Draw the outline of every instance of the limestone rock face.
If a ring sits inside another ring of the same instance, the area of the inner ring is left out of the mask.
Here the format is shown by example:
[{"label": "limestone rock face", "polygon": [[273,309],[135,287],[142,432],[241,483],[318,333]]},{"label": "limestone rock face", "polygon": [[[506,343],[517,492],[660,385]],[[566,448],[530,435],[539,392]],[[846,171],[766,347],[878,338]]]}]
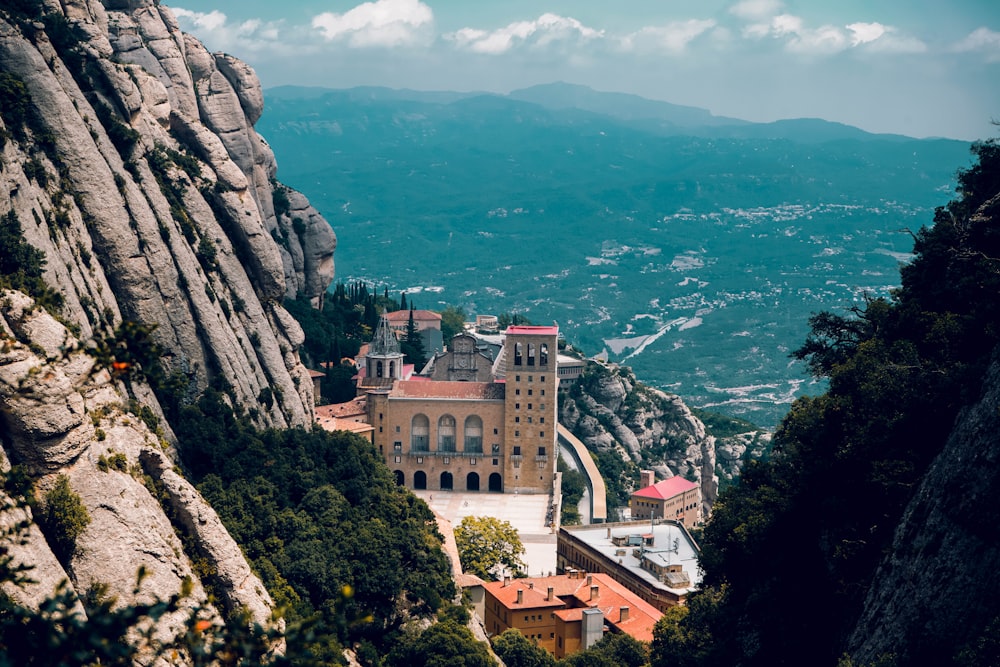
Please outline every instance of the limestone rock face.
[{"label": "limestone rock face", "polygon": [[[168,444],[131,410],[125,387],[79,348],[78,341],[65,327],[19,292],[0,291],[0,414],[4,415],[5,441],[10,457],[34,480],[34,496],[41,502],[60,476],[64,476],[91,518],[68,558],[60,563],[49,546],[57,536],[44,534],[37,524],[26,529],[24,544],[13,545],[15,562],[33,566],[30,575],[37,583],[27,587],[4,585],[4,591],[24,604],[38,604],[64,580],[80,594],[103,584],[123,604],[165,599],[179,592],[185,579],[195,582],[188,605],[205,604],[208,598],[191,564],[193,557],[205,558],[218,573],[213,583],[222,591],[224,611],[245,607],[260,623],[268,623],[273,602],[257,577],[253,575],[240,550],[211,509],[189,483],[172,470],[163,448]],[[146,475],[160,482],[181,521],[181,531],[192,538],[193,552],[181,542],[166,512],[144,481]],[[164,639],[181,630],[182,611],[158,625],[157,632]],[[0,525],[9,526],[31,515],[27,508],[0,511]],[[138,594],[133,590],[140,567],[148,573]],[[0,469],[9,470],[8,451],[0,452]],[[38,341],[60,341],[59,345],[47,347]]]},{"label": "limestone rock face", "polygon": [[[209,53],[197,40],[181,33],[169,9],[154,2],[68,1],[45,9],[62,13],[77,31],[75,42],[64,34],[52,40],[37,21],[0,11],[0,59],[5,73],[24,84],[26,117],[3,117],[5,140],[0,156],[0,215],[15,214],[27,242],[46,253],[45,281],[63,293],[67,315],[79,326],[82,339],[126,319],[156,326],[153,337],[165,351],[163,366],[187,379],[192,397],[213,382],[232,388],[231,395],[262,426],[306,425],[312,418],[312,390],[298,361],[295,327],[272,325],[284,321],[280,301],[287,296],[308,298],[318,305],[333,276],[335,236],[326,222],[304,197],[277,183],[274,153],[252,127],[262,112],[261,85],[250,67],[226,55]],[[259,408],[257,398],[266,387],[282,398],[269,409]]]},{"label": "limestone rock face", "polygon": [[994,633],[982,624],[996,617],[996,601],[1000,591],[1000,551],[997,547],[996,528],[1000,523],[1000,451],[995,444],[1000,428],[1000,361],[997,352],[984,382],[985,392],[980,401],[961,413],[945,446],[924,477],[897,528],[892,548],[876,573],[861,615],[847,648],[855,664],[872,664],[885,655],[893,655],[899,664],[950,664],[961,647]]},{"label": "limestone rock face", "polygon": [[586,372],[570,390],[560,394],[560,422],[568,428],[592,450],[603,451],[615,450],[625,458],[643,467],[655,470],[661,478],[681,475],[700,483],[703,503],[702,514],[707,517],[718,494],[716,439],[706,433],[704,424],[694,416],[680,398],[638,383],[628,368],[615,365],[591,364]]},{"label": "limestone rock face", "polygon": [[[221,614],[245,607],[262,624],[269,621],[273,602],[213,510],[174,468],[171,430],[151,388],[140,379],[121,380],[82,349],[128,320],[148,326],[181,401],[192,399],[214,384],[259,427],[309,426],[313,416],[313,386],[298,354],[304,332],[280,304],[285,297],[310,298],[317,306],[333,277],[336,235],[305,197],[277,183],[274,153],[253,128],[264,107],[260,84],[252,68],[226,55],[209,53],[197,40],[181,33],[169,9],[152,0],[49,0],[0,8],[0,61],[4,98],[0,111],[0,220],[45,257],[41,279],[63,299],[56,319],[22,292],[0,290],[0,469],[15,466],[33,480],[32,493],[38,501],[64,476],[91,518],[70,555],[49,547],[59,537],[30,522],[32,511],[0,496],[0,526],[9,527],[23,523],[24,543],[11,547],[15,561],[33,565],[34,586],[3,590],[24,604],[37,604],[63,580],[81,594],[103,585],[123,604],[173,596],[189,578],[194,582],[190,605],[208,600],[192,564],[196,558],[209,564]],[[157,625],[163,637],[179,630],[180,616]],[[148,572],[137,595],[133,590],[140,567]],[[258,396],[278,397],[264,406]]]}]

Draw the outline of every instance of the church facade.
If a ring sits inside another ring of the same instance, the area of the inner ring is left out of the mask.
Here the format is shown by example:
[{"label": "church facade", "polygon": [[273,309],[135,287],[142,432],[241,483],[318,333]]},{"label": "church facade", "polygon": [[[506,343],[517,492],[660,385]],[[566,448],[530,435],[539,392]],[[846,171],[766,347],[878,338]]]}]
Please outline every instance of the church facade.
[{"label": "church facade", "polygon": [[557,326],[513,326],[506,329],[503,348],[495,361],[476,351],[475,338],[461,333],[450,342],[448,352],[436,355],[427,375],[402,379],[403,359],[394,340],[380,340],[378,332],[366,361],[366,376],[361,385],[367,395],[368,419],[374,430],[374,443],[401,485],[416,489],[525,493],[548,493],[552,489],[556,457],[558,365],[557,356]]}]

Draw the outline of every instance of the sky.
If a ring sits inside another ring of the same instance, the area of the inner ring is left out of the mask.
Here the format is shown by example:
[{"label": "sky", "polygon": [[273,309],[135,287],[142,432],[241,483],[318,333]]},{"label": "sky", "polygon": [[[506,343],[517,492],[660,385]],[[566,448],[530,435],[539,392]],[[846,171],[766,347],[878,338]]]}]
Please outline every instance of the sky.
[{"label": "sky", "polygon": [[211,51],[224,51],[254,66],[264,86],[300,85],[342,88],[361,86],[505,93],[532,85],[561,81],[707,109],[714,114],[764,122],[787,118],[814,117],[850,124],[869,131],[972,140],[999,136],[1000,130],[991,120],[1000,120],[1000,0],[504,0],[294,0],[167,0],[183,30],[197,36]]}]

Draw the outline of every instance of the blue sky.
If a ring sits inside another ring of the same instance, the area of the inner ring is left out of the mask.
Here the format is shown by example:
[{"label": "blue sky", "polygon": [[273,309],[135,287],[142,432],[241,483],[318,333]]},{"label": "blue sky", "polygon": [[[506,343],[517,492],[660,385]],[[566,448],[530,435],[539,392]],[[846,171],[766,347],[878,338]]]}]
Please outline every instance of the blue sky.
[{"label": "blue sky", "polygon": [[615,0],[376,0],[361,3],[354,0],[178,0],[171,5],[183,29],[199,37],[209,48],[234,55],[254,66],[265,87],[289,84],[342,88],[369,85],[428,90],[480,90],[504,93],[534,84],[563,81],[705,108],[717,114],[761,121],[800,117],[818,117],[850,124],[870,131],[966,139],[987,138],[1000,133],[989,121],[1000,118],[1000,3],[996,0]]}]

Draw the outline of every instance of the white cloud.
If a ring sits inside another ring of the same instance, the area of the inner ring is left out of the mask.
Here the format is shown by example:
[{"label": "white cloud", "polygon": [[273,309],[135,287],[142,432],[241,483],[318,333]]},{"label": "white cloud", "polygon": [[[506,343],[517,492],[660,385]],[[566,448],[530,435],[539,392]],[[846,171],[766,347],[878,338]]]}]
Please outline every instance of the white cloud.
[{"label": "white cloud", "polygon": [[727,10],[732,14],[745,19],[760,19],[773,16],[778,13],[784,4],[778,0],[743,0]]},{"label": "white cloud", "polygon": [[850,24],[846,26],[851,33],[851,46],[855,46],[875,41],[882,37],[886,32],[886,27],[878,22],[868,23],[859,22]]},{"label": "white cloud", "polygon": [[467,27],[445,35],[445,39],[453,42],[460,48],[479,53],[494,55],[503,54],[520,45],[524,44],[542,47],[558,42],[598,39],[604,37],[604,32],[586,26],[576,19],[547,12],[534,21],[518,21],[501,28],[490,31]]},{"label": "white cloud", "polygon": [[430,7],[419,0],[376,0],[361,4],[342,14],[327,12],[314,17],[311,24],[327,41],[345,40],[351,47],[391,47],[419,43],[433,23],[433,12]]},{"label": "white cloud", "polygon": [[989,62],[996,62],[1000,61],[1000,32],[993,31],[985,27],[980,27],[968,35],[962,40],[953,46],[953,50],[960,52],[979,52],[984,54]]},{"label": "white cloud", "polygon": [[683,52],[689,43],[716,26],[716,21],[709,19],[692,19],[690,20],[673,22],[663,26],[648,26],[623,38],[622,45],[623,49],[630,50],[645,46],[677,53]]},{"label": "white cloud", "polygon": [[173,13],[178,19],[186,19],[196,27],[204,30],[215,31],[225,26],[227,19],[225,14],[217,10],[207,13],[193,11],[178,7],[171,8]]},{"label": "white cloud", "polygon": [[220,50],[232,53],[247,51],[258,51],[264,49],[281,49],[283,45],[280,41],[282,22],[266,22],[259,19],[250,19],[235,25],[229,22],[227,15],[217,10],[207,13],[193,11],[178,7],[171,7],[171,10],[184,30],[196,35],[210,50]]}]

